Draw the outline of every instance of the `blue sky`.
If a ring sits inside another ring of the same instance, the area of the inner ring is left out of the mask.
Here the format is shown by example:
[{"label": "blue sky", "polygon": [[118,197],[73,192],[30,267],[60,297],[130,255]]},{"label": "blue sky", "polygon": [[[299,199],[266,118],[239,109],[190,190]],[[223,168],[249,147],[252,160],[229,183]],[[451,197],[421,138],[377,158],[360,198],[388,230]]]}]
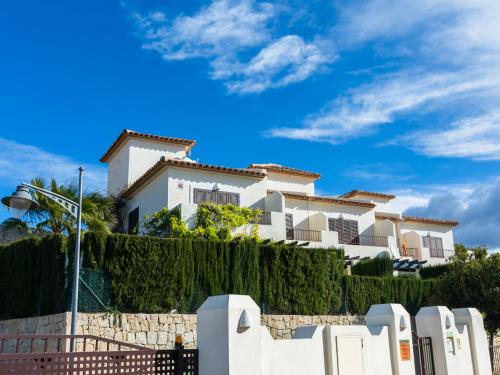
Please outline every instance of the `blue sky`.
[{"label": "blue sky", "polygon": [[[306,1],[202,0],[175,2],[170,0],[54,2],[27,1],[6,3],[0,15],[0,194],[10,193],[18,182],[40,175],[69,181],[80,163],[86,167],[88,188],[105,191],[105,167],[97,161],[123,128],[162,135],[197,139],[192,157],[207,163],[243,167],[253,162],[273,162],[322,173],[317,189],[320,194],[339,194],[357,188],[398,194],[393,209],[419,215],[461,220],[462,224],[456,231],[456,241],[500,248],[500,99],[500,3],[495,0]],[[9,216],[6,208],[0,208],[0,220]]]}]

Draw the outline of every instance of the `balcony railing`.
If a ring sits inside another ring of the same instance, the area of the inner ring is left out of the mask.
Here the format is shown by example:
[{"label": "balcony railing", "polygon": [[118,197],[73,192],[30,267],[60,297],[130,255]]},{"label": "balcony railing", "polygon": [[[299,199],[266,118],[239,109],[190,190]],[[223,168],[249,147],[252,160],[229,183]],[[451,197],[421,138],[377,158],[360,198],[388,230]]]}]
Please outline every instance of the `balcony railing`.
[{"label": "balcony railing", "polygon": [[313,230],[297,229],[287,228],[286,231],[286,239],[289,240],[312,241],[315,242],[321,242],[322,240],[321,231]]},{"label": "balcony railing", "polygon": [[338,241],[341,243],[352,245],[369,246],[384,247],[388,247],[388,237],[382,236],[363,235],[359,235],[349,241],[342,242]]},{"label": "balcony railing", "polygon": [[418,249],[416,248],[400,248],[400,256],[409,257],[415,257],[418,251]]},{"label": "balcony railing", "polygon": [[272,223],[271,216],[271,212],[262,212],[260,218],[256,223],[256,224],[263,225],[271,225]]},{"label": "balcony railing", "polygon": [[444,258],[444,249],[434,248],[430,248],[430,257],[435,258]]}]

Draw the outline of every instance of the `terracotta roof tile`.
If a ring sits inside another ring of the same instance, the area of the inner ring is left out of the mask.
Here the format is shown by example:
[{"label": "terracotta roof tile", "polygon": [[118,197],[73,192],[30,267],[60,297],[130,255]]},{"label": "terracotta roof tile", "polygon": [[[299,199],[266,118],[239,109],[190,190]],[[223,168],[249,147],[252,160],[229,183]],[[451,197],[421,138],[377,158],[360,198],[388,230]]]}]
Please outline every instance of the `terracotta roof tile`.
[{"label": "terracotta roof tile", "polygon": [[349,198],[356,195],[360,195],[364,196],[381,198],[390,199],[394,199],[396,195],[380,193],[361,190],[353,190],[340,196],[342,198]]},{"label": "terracotta roof tile", "polygon": [[[280,191],[281,194],[287,198],[291,199],[304,200],[313,202],[328,203],[340,205],[354,206],[370,208],[374,208],[375,204],[363,201],[359,201],[350,199],[346,199],[333,197],[317,196],[311,196],[299,193],[283,192]],[[276,191],[269,190],[268,194]]]},{"label": "terracotta roof tile", "polygon": [[438,225],[451,226],[456,226],[460,223],[458,221],[450,220],[439,219],[427,218],[408,216],[401,216],[401,218],[395,217],[389,215],[379,214],[375,214],[376,219],[383,220],[387,219],[387,220],[403,222],[410,222],[428,224]]},{"label": "terracotta roof tile", "polygon": [[154,135],[136,132],[125,128],[122,132],[109,148],[106,152],[100,159],[101,162],[107,162],[111,156],[120,146],[127,138],[135,138],[155,141],[172,144],[176,144],[185,146],[187,151],[190,149],[197,143],[193,140],[179,138],[167,137]]},{"label": "terracotta roof tile", "polygon": [[408,216],[402,216],[402,220],[406,222],[424,223],[428,224],[432,224],[450,226],[456,226],[460,223],[458,221],[450,220],[427,218]]},{"label": "terracotta roof tile", "polygon": [[158,173],[162,171],[166,167],[175,167],[191,169],[204,170],[226,174],[238,175],[255,178],[261,178],[266,177],[264,173],[252,170],[246,169],[224,167],[192,162],[175,159],[167,159],[162,157],[158,162],[123,191],[120,196],[124,198],[128,198],[141,187],[154,177]]},{"label": "terracotta roof tile", "polygon": [[281,174],[285,174],[316,179],[320,178],[321,176],[320,174],[313,172],[306,171],[293,168],[271,163],[264,164],[260,164],[254,163],[247,168],[252,169],[264,169],[269,172]]}]

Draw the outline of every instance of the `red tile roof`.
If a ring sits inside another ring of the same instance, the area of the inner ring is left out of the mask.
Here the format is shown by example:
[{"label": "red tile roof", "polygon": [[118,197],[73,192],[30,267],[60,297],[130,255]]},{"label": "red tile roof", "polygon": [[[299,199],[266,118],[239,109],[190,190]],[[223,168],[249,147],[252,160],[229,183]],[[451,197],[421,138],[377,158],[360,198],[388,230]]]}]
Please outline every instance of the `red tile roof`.
[{"label": "red tile roof", "polygon": [[[333,197],[317,196],[311,196],[303,194],[298,193],[286,192],[279,192],[286,198],[300,200],[304,200],[313,202],[328,203],[339,205],[356,206],[369,208],[373,208],[377,205],[367,202],[363,201],[359,201],[351,199],[346,199]],[[268,194],[276,191],[269,190]]]},{"label": "red tile roof", "polygon": [[459,221],[428,218],[415,217],[409,216],[402,216],[402,220],[406,222],[409,222],[422,223],[439,225],[452,226],[456,226],[460,223],[458,222]]},{"label": "red tile roof", "polygon": [[109,148],[106,152],[100,159],[101,162],[108,162],[111,156],[123,143],[126,139],[131,138],[150,140],[170,144],[176,144],[185,146],[186,151],[192,148],[196,143],[194,140],[184,139],[180,138],[168,137],[154,135],[136,132],[125,128],[122,132]]},{"label": "red tile roof", "polygon": [[321,175],[317,173],[297,169],[284,166],[277,164],[270,163],[264,164],[260,164],[254,163],[247,168],[252,169],[264,169],[269,172],[280,174],[285,174],[303,177],[317,179],[321,177]]},{"label": "red tile roof", "polygon": [[383,220],[387,220],[405,222],[421,223],[428,224],[448,226],[456,226],[460,223],[458,221],[441,219],[427,218],[408,216],[401,216],[401,218],[389,216],[379,213],[375,215],[376,219]]},{"label": "red tile roof", "polygon": [[353,190],[351,191],[340,196],[340,197],[345,198],[349,198],[356,195],[360,195],[370,197],[375,197],[379,198],[388,199],[390,200],[395,198],[395,195],[389,194],[380,193],[361,190]]},{"label": "red tile roof", "polygon": [[261,172],[247,169],[223,167],[175,159],[167,159],[163,156],[158,162],[124,190],[120,195],[122,198],[128,198],[141,187],[149,182],[149,181],[166,167],[175,167],[191,169],[204,170],[219,173],[237,175],[254,178],[261,178],[265,177],[265,174]]}]

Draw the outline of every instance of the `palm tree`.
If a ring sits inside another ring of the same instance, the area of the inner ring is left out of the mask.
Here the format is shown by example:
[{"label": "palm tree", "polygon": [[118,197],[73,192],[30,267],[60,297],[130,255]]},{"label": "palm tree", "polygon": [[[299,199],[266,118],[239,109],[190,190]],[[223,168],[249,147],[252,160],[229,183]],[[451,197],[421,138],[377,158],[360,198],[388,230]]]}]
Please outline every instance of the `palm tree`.
[{"label": "palm tree", "polygon": [[[47,197],[39,193],[35,193],[35,198],[39,204],[38,208],[28,212],[29,221],[35,224],[35,229],[45,231],[57,234],[62,233],[67,234],[73,232],[76,225],[76,219],[71,215],[61,206]],[[84,227],[88,230],[109,233],[115,221],[114,208],[114,200],[97,192],[84,192],[82,200],[82,222]],[[55,179],[51,179],[48,183],[42,178],[38,177],[31,181],[32,185],[48,190],[63,196],[73,201],[78,201],[78,186],[73,183],[58,185]]]}]

